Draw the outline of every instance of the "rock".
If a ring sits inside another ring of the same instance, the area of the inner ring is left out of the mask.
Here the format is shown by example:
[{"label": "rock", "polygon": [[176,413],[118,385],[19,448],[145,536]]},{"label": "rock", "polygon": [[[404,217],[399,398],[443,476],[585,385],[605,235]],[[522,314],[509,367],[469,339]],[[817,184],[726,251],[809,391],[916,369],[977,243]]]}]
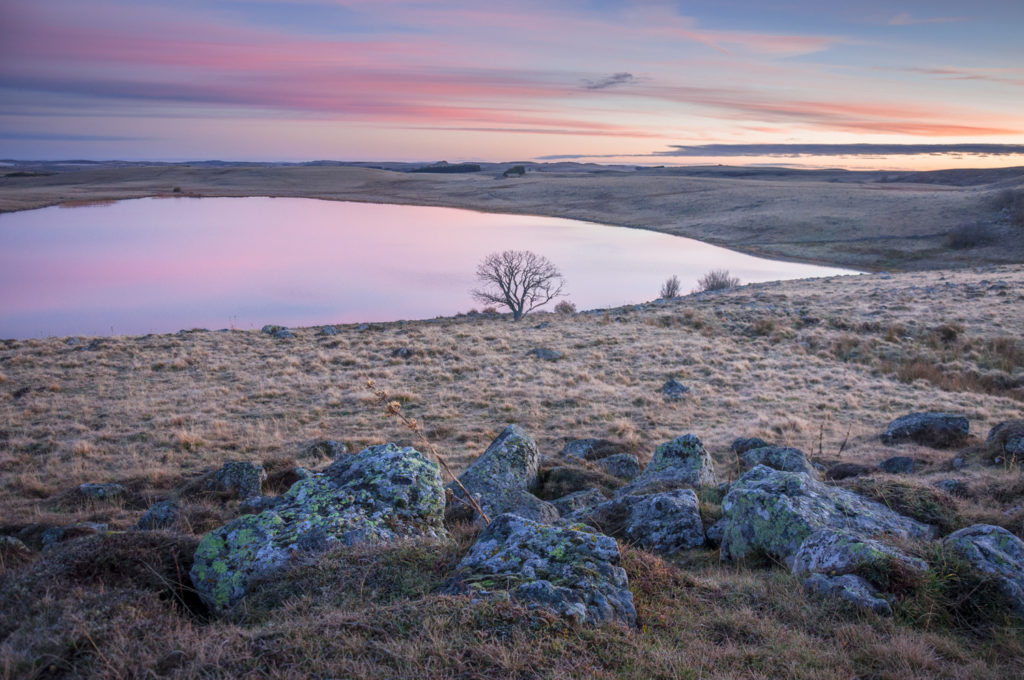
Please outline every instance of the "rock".
[{"label": "rock", "polygon": [[333,326],[328,325],[320,328],[318,335],[325,336],[336,336],[339,332],[337,328]]},{"label": "rock", "polygon": [[849,478],[867,475],[872,473],[874,469],[864,465],[853,463],[840,463],[829,468],[825,474],[826,478],[832,480],[837,481]]},{"label": "rock", "polygon": [[914,459],[908,456],[895,456],[887,459],[878,464],[878,468],[882,471],[891,474],[912,474],[915,470],[915,463]]},{"label": "rock", "polygon": [[340,441],[332,440],[318,440],[306,448],[305,453],[308,455],[317,455],[333,459],[340,458],[348,453],[348,449],[346,444]]},{"label": "rock", "polygon": [[277,339],[290,339],[295,337],[294,333],[290,329],[284,328],[273,333],[273,337]]},{"label": "rock", "polygon": [[690,388],[674,379],[670,379],[663,384],[659,391],[666,400],[673,401],[682,400],[690,390]]},{"label": "rock", "polygon": [[[539,454],[534,440],[517,425],[509,425],[489,446],[485,452],[460,475],[459,481],[478,501],[486,514],[492,518],[503,513],[517,511],[532,515],[538,519],[558,516],[557,510],[535,497],[528,491],[537,485]],[[457,498],[464,498],[462,490],[453,482],[447,486]]]},{"label": "rock", "polygon": [[261,495],[263,482],[267,480],[267,474],[261,465],[244,461],[229,461],[207,478],[205,484],[207,489],[222,492],[228,492],[240,499],[245,499]]},{"label": "rock", "polygon": [[395,349],[391,353],[391,357],[395,358],[399,358],[406,359],[412,355],[412,351],[407,347],[400,347]]},{"label": "rock", "polygon": [[438,537],[445,534],[442,522],[445,498],[438,467],[412,448],[387,444],[369,448],[355,455],[338,460],[321,473],[296,483],[282,495],[274,508],[257,514],[245,515],[207,534],[197,547],[191,577],[198,594],[213,613],[221,613],[244,596],[255,581],[280,575],[296,555],[320,553],[334,546],[393,541],[400,537],[423,535]]},{"label": "rock", "polygon": [[587,460],[597,460],[611,455],[620,453],[624,451],[624,445],[609,440],[592,438],[570,440],[565,444],[560,454],[564,458]]},{"label": "rock", "polygon": [[560,515],[564,516],[579,510],[591,508],[608,500],[598,489],[594,488],[575,492],[550,502],[559,511]]},{"label": "rock", "polygon": [[817,477],[817,473],[805,455],[800,449],[770,445],[766,446],[750,449],[740,455],[740,462],[744,470],[748,470],[758,465],[764,465],[774,469],[791,472],[801,472]]},{"label": "rock", "polygon": [[575,512],[562,521],[586,524],[605,534],[624,540],[656,553],[667,554],[704,545],[705,535],[699,511],[699,502],[693,489],[676,489],[667,492],[636,496],[622,496],[585,510]]},{"label": "rock", "polygon": [[779,471],[758,465],[737,480],[723,500],[721,554],[723,560],[739,560],[753,553],[763,553],[784,563],[795,553],[806,538],[817,529],[830,528],[843,530],[864,536],[889,534],[900,537],[932,537],[935,528],[898,514],[881,504],[869,500],[853,492],[824,484],[805,474]]},{"label": "rock", "polygon": [[967,497],[971,494],[969,488],[964,481],[956,479],[944,479],[933,482],[932,486],[952,495],[960,497]]},{"label": "rock", "polygon": [[174,524],[178,519],[180,515],[180,506],[175,500],[165,500],[153,504],[140,518],[134,526],[135,530],[156,530],[168,528]]},{"label": "rock", "polygon": [[716,481],[712,459],[699,438],[691,434],[687,434],[662,444],[657,447],[649,464],[637,478],[616,492],[617,496],[646,494],[686,487],[714,486]]},{"label": "rock", "polygon": [[80,496],[92,500],[103,501],[107,501],[125,497],[128,493],[127,490],[123,485],[115,483],[83,483],[77,487],[77,491]]},{"label": "rock", "polygon": [[891,422],[882,436],[883,443],[891,445],[907,442],[912,442],[935,448],[949,448],[963,444],[969,434],[969,421],[965,416],[953,414],[933,412],[923,412],[905,415]]},{"label": "rock", "polygon": [[960,456],[955,456],[950,462],[950,467],[954,470],[961,470],[966,467],[967,463],[965,459]]},{"label": "rock", "polygon": [[979,524],[960,529],[946,537],[943,541],[944,545],[952,549],[980,571],[996,578],[1002,590],[1009,600],[1018,615],[1024,617],[1024,542],[1006,529],[998,526]]},{"label": "rock", "polygon": [[41,549],[45,551],[59,543],[84,536],[88,536],[108,532],[110,527],[105,523],[85,522],[81,522],[70,525],[52,527],[42,532],[40,539]]},{"label": "rock", "polygon": [[507,178],[516,176],[521,177],[526,174],[526,168],[522,165],[516,165],[507,169],[503,172],[502,177]]},{"label": "rock", "polygon": [[891,606],[885,599],[881,598],[868,582],[861,577],[851,574],[831,577],[823,574],[815,573],[803,581],[803,587],[810,593],[824,597],[837,597],[848,602],[860,608],[869,610],[879,615],[888,616],[892,614]]},{"label": "rock", "polygon": [[543,360],[550,361],[556,361],[563,358],[564,354],[559,351],[547,348],[536,348],[529,351],[527,354],[531,355]]},{"label": "rock", "polygon": [[641,472],[639,461],[637,457],[631,454],[625,453],[620,453],[596,460],[594,464],[608,474],[626,480],[632,480],[638,476]]},{"label": "rock", "polygon": [[928,565],[922,560],[908,556],[881,542],[839,529],[825,528],[814,531],[808,536],[789,560],[788,565],[793,573],[799,575],[818,573],[833,576],[854,573],[861,569],[887,569],[893,561],[899,562],[907,570],[921,574],[927,571]]},{"label": "rock", "polygon": [[269,335],[273,335],[281,330],[286,330],[286,328],[282,326],[273,324],[267,324],[261,328],[261,333]]},{"label": "rock", "polygon": [[635,610],[625,570],[619,566],[620,555],[615,540],[606,536],[566,528],[548,527],[511,514],[503,514],[493,519],[442,587],[445,594],[472,594],[474,598],[507,597],[569,618],[579,623],[600,625],[610,621],[635,626]]},{"label": "rock", "polygon": [[720,544],[723,536],[724,526],[723,522],[716,522],[707,528],[705,532],[706,543],[711,546],[717,548]]},{"label": "rock", "polygon": [[757,436],[752,438],[740,438],[734,439],[730,446],[730,450],[738,456],[740,456],[750,450],[760,448],[771,446],[772,445]]},{"label": "rock", "polygon": [[990,430],[986,442],[990,447],[998,449],[998,452],[1010,456],[1024,457],[1024,420],[1011,420],[999,423]]}]

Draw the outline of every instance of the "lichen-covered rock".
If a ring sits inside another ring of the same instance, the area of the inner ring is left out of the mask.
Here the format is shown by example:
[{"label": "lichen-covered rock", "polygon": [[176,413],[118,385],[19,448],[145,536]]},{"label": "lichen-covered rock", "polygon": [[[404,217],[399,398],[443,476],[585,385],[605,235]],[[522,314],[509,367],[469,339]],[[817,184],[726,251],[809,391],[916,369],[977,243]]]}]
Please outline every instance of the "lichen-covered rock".
[{"label": "lichen-covered rock", "polygon": [[998,579],[1001,588],[1010,601],[1018,615],[1024,617],[1024,542],[1006,529],[998,526],[980,524],[967,527],[951,534],[944,539],[944,544],[959,554],[977,569]]},{"label": "lichen-covered rock", "polygon": [[771,446],[771,444],[758,437],[734,439],[730,445],[730,450],[738,456],[740,456],[750,450],[760,448]]},{"label": "lichen-covered rock", "polygon": [[704,545],[705,535],[699,511],[699,502],[693,489],[676,489],[666,492],[636,496],[623,496],[574,513],[564,518],[563,522],[577,522],[591,526],[605,534],[619,538],[653,552],[667,554]]},{"label": "lichen-covered rock", "polygon": [[891,605],[877,593],[865,579],[852,574],[832,576],[816,573],[804,580],[803,587],[810,593],[824,597],[836,597],[844,600],[860,608],[869,610],[883,616],[890,616],[892,612]]},{"label": "lichen-covered rock", "polygon": [[123,485],[115,483],[82,483],[77,488],[78,494],[83,497],[88,499],[100,501],[107,501],[125,497],[128,493],[126,488]]},{"label": "lichen-covered rock", "polygon": [[963,444],[969,434],[969,421],[965,416],[938,412],[922,412],[908,414],[891,422],[882,436],[883,443],[892,445],[907,442],[912,442],[935,448],[948,448]]},{"label": "lichen-covered rock", "polygon": [[[239,514],[257,514],[266,510],[274,508],[281,500],[281,496],[255,496],[243,500],[238,507]],[[304,479],[309,477],[302,477]]]},{"label": "lichen-covered rock", "polygon": [[739,560],[753,553],[762,553],[786,563],[809,535],[819,528],[831,528],[844,530],[865,536],[888,534],[901,537],[932,537],[934,528],[898,514],[881,504],[869,500],[853,492],[824,484],[805,474],[780,471],[758,465],[737,480],[723,500],[721,554],[723,560]]},{"label": "lichen-covered rock", "polygon": [[819,573],[832,576],[855,573],[861,570],[888,569],[894,561],[910,572],[924,573],[929,566],[922,560],[908,556],[892,547],[873,539],[838,529],[825,528],[814,531],[806,538],[788,562],[789,569],[796,575]]},{"label": "lichen-covered rock", "polygon": [[[524,505],[536,506],[526,495],[537,484],[539,453],[535,442],[519,425],[509,425],[488,447],[485,452],[460,475],[459,481],[478,501],[486,514],[492,518],[506,512],[512,512]],[[447,486],[458,499],[465,496],[461,488],[453,482]]]},{"label": "lichen-covered rock", "polygon": [[603,503],[608,499],[598,489],[593,488],[574,492],[550,502],[559,512],[563,516],[568,515],[576,511],[583,509],[591,508],[599,504]]},{"label": "lichen-covered rock", "polygon": [[657,446],[650,463],[638,477],[616,492],[616,496],[649,494],[686,487],[713,486],[717,483],[711,457],[698,437],[692,434],[687,434]]},{"label": "lichen-covered rock", "polygon": [[323,552],[332,546],[387,541],[406,536],[421,535],[444,536],[442,521],[445,498],[438,467],[412,448],[388,444],[369,448],[358,454],[338,460],[321,473],[295,483],[281,498],[274,508],[257,514],[245,515],[207,534],[197,548],[191,574],[193,583],[204,602],[213,612],[222,612],[243,597],[253,582],[279,574],[295,554]]},{"label": "lichen-covered rock", "polygon": [[893,456],[879,463],[878,468],[882,471],[891,474],[912,474],[915,470],[915,462],[913,458],[908,456]]},{"label": "lichen-covered rock", "polygon": [[642,470],[638,458],[632,454],[624,453],[611,455],[597,460],[593,463],[603,471],[610,475],[627,481],[632,480],[641,474]]},{"label": "lichen-covered rock", "polygon": [[683,399],[690,390],[690,388],[674,379],[670,379],[664,383],[660,389],[660,392],[663,396],[665,400],[672,401],[678,401]]},{"label": "lichen-covered rock", "polygon": [[137,522],[134,528],[138,530],[155,530],[167,528],[173,525],[178,519],[180,515],[180,506],[175,500],[165,500],[153,504],[140,518]]},{"label": "lichen-covered rock", "polygon": [[587,624],[618,622],[631,626],[635,624],[635,610],[625,570],[620,567],[618,545],[611,537],[567,528],[550,527],[510,514],[503,514],[493,519],[442,587],[442,592],[449,594],[470,594],[476,597],[508,597]]},{"label": "lichen-covered rock", "polygon": [[758,465],[764,465],[774,469],[791,472],[801,472],[817,477],[817,473],[802,450],[794,448],[770,445],[749,449],[740,455],[740,461],[744,470],[748,470]]},{"label": "lichen-covered rock", "polygon": [[241,499],[245,499],[261,495],[263,483],[267,480],[267,474],[261,465],[244,461],[231,461],[224,464],[221,468],[210,475],[206,481],[207,488],[212,490],[231,493]]}]

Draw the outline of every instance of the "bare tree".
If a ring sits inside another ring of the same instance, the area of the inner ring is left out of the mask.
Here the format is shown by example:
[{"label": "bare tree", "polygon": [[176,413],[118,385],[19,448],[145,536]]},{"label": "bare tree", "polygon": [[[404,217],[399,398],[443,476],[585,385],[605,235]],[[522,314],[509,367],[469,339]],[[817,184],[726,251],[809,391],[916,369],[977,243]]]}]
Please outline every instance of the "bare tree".
[{"label": "bare tree", "polygon": [[677,297],[680,292],[680,282],[677,276],[673,275],[664,282],[660,291],[660,297],[666,299],[671,299]]},{"label": "bare tree", "polygon": [[547,259],[530,251],[508,250],[488,255],[477,268],[476,277],[483,287],[471,291],[473,297],[482,303],[507,306],[516,322],[531,311],[562,295],[565,282],[558,269]]}]

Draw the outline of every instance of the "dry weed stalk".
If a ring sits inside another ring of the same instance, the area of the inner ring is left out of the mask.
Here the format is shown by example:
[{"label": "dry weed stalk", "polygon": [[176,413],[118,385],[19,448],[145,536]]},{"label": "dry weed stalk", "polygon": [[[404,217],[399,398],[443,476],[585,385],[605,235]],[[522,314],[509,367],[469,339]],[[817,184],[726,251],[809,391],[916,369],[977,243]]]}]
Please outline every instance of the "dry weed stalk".
[{"label": "dry weed stalk", "polygon": [[445,459],[437,450],[425,435],[419,422],[415,419],[407,416],[401,412],[401,402],[391,399],[385,390],[377,388],[374,380],[370,379],[366,383],[368,388],[373,391],[378,403],[383,404],[387,416],[396,418],[404,424],[406,428],[415,434],[438,463],[465,495],[465,499],[457,499],[461,502],[464,502],[471,506],[480,516],[486,524],[490,524],[490,519],[473,496],[464,486],[451,469]]}]

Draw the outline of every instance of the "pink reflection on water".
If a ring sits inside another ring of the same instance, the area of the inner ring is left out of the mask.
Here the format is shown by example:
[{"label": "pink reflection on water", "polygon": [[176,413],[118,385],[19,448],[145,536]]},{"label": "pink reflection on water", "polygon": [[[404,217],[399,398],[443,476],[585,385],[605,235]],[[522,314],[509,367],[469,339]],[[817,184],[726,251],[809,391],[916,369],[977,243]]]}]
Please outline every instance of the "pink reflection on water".
[{"label": "pink reflection on water", "polygon": [[489,252],[511,248],[535,250],[559,265],[568,283],[569,297],[581,310],[651,300],[666,277],[678,274],[685,292],[709,269],[726,268],[746,282],[849,273],[842,270],[758,259],[691,240],[656,233],[552,218],[477,213],[463,210],[277,198],[170,199],[142,199],[68,210],[52,208],[0,216],[0,338],[52,335],[165,332],[194,327],[258,327],[271,322],[292,326],[432,317],[466,311],[476,305],[469,295],[476,265]]}]

